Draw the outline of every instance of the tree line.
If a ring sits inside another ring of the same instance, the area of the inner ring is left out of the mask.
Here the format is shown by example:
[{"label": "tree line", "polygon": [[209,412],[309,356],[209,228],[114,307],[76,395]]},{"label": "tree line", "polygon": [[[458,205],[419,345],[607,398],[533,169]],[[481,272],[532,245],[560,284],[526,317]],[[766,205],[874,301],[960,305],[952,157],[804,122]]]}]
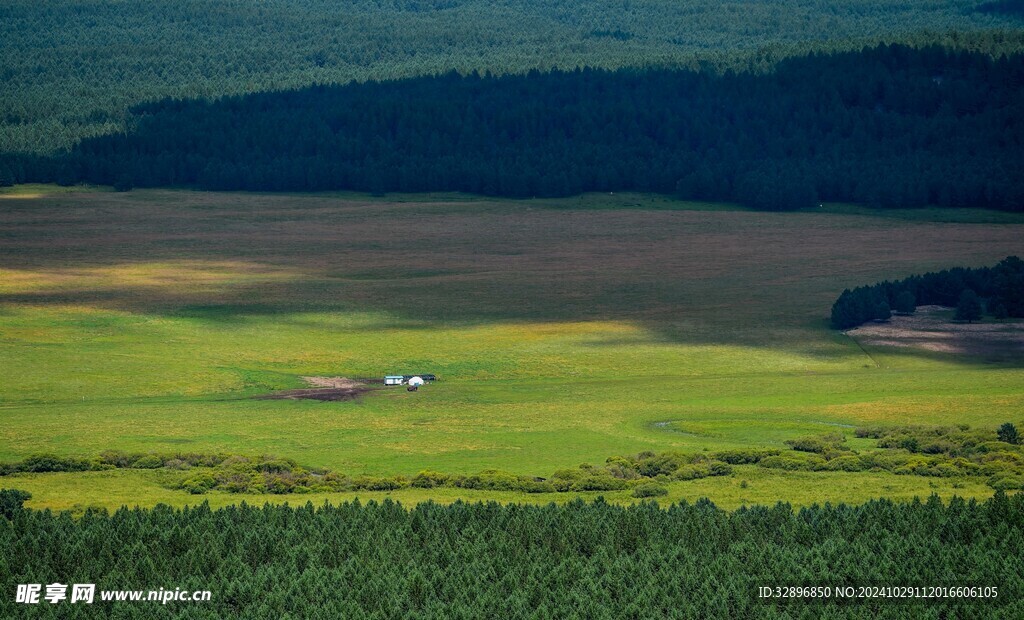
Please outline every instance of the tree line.
[{"label": "tree line", "polygon": [[973,268],[958,267],[937,272],[931,272],[896,281],[887,281],[845,290],[833,304],[831,312],[831,324],[834,329],[849,329],[873,320],[888,320],[893,311],[904,314],[912,313],[917,305],[934,305],[957,307],[957,320],[978,320],[984,311],[995,318],[1024,318],[1024,261],[1011,255],[993,267]]},{"label": "tree line", "polygon": [[[827,505],[794,510],[787,504],[722,511],[706,500],[660,508],[651,502],[621,508],[601,501],[539,506],[488,503],[420,504],[410,509],[391,501],[295,506],[283,505],[138,509],[89,510],[81,517],[22,508],[25,494],[0,490],[0,582],[11,588],[0,600],[2,617],[121,618],[545,618],[1006,618],[1023,616],[1024,495],[997,495],[984,502],[954,498],[944,505],[936,496],[904,504],[881,499],[857,506]],[[95,583],[98,589],[159,589],[211,590],[213,599],[206,603],[14,604],[14,583]],[[961,586],[998,588],[996,598],[870,599],[848,600],[758,599],[758,586]]]},{"label": "tree line", "polygon": [[316,191],[341,189],[374,192],[458,191],[516,197],[571,195],[589,191],[651,191],[697,200],[736,201],[763,209],[815,208],[820,200],[855,202],[884,207],[943,206],[1020,210],[1024,201],[1024,54],[995,59],[980,53],[883,45],[853,53],[817,54],[786,60],[768,74],[673,71],[584,70],[497,77],[458,74],[394,81],[311,88],[206,101],[168,100],[136,108],[133,131],[84,140],[68,156],[7,161],[20,180],[99,183],[118,187],[191,186],[214,190]]}]

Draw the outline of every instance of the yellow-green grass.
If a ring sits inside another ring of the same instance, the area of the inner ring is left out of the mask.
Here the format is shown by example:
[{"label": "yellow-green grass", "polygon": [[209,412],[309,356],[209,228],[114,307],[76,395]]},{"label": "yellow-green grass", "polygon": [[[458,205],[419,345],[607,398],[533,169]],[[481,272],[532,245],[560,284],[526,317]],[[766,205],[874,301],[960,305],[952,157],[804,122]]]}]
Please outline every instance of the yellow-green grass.
[{"label": "yellow-green grass", "polygon": [[[63,193],[34,188],[34,197],[0,203],[0,460],[11,461],[40,451],[89,457],[103,450],[270,453],[349,473],[413,474],[424,468],[464,474],[491,467],[534,476],[639,450],[704,450],[758,446],[783,447],[785,439],[868,424],[898,423],[996,425],[1005,421],[1024,422],[1024,376],[1019,359],[999,363],[905,349],[868,348],[826,328],[829,306],[842,288],[954,265],[985,265],[1024,251],[1024,218],[1015,215],[943,210],[872,212],[836,204],[814,212],[772,214],[637,195],[591,195],[564,200],[506,201],[454,196],[265,195],[161,191]],[[394,372],[435,372],[443,380],[416,393],[385,389],[347,403],[252,400],[253,395],[301,385],[300,375],[382,376]],[[1,486],[30,481],[38,505],[85,505],[103,496],[131,499],[139,474],[118,472],[0,479]],[[671,484],[672,498],[703,492],[722,502],[811,502],[830,474],[766,475],[746,496],[729,494],[739,478]],[[928,494],[935,480],[880,474],[835,474],[854,499]],[[485,497],[486,493],[446,489],[397,491],[395,497]],[[181,491],[148,489],[136,501],[193,501]]]}]

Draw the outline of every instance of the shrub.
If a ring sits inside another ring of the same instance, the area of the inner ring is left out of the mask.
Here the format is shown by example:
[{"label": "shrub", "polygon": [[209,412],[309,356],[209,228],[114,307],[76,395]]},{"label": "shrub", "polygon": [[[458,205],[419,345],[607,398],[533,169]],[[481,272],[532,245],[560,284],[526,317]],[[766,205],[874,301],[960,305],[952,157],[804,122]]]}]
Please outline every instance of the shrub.
[{"label": "shrub", "polygon": [[1002,475],[990,478],[987,482],[987,485],[998,491],[1024,490],[1024,476],[1020,475]]},{"label": "shrub", "polygon": [[263,459],[255,465],[255,470],[267,473],[275,473],[292,472],[299,469],[296,462],[290,459],[263,457]]},{"label": "shrub", "polygon": [[632,495],[638,498],[646,498],[664,496],[668,494],[668,490],[665,488],[653,482],[647,482],[639,485],[634,488]]},{"label": "shrub", "polygon": [[213,475],[208,472],[200,472],[187,479],[182,483],[181,488],[192,494],[203,494],[214,487],[217,482]]},{"label": "shrub", "polygon": [[870,462],[856,455],[843,455],[829,460],[827,464],[828,471],[838,471],[855,472],[864,471],[870,468]]},{"label": "shrub", "polygon": [[889,430],[882,427],[859,427],[854,430],[855,437],[860,438],[871,438],[878,439],[886,435]]},{"label": "shrub", "polygon": [[729,464],[721,462],[715,462],[708,465],[709,475],[712,476],[727,476],[732,474],[732,468]]},{"label": "shrub", "polygon": [[542,480],[527,480],[523,482],[523,487],[519,490],[530,493],[551,493],[556,492],[555,486],[550,482]]},{"label": "shrub", "polygon": [[797,438],[792,440],[788,440],[784,442],[796,451],[823,454],[829,451],[844,451],[849,449],[846,446],[842,445],[846,440],[844,436],[839,434],[827,434],[827,435]]},{"label": "shrub", "polygon": [[660,475],[669,475],[673,473],[683,465],[691,462],[692,458],[682,454],[676,453],[663,453],[663,454],[640,460],[637,464],[636,469],[643,477],[654,477]]},{"label": "shrub", "polygon": [[216,481],[216,488],[229,492],[238,493],[244,493],[255,492],[253,489],[258,487],[262,493],[267,491],[267,480],[261,474],[239,471],[221,471],[214,476]]},{"label": "shrub", "polygon": [[84,459],[66,458],[50,454],[36,454],[28,457],[15,467],[18,471],[38,473],[49,472],[62,472],[83,471],[90,470],[90,463]]},{"label": "shrub", "polygon": [[177,458],[173,458],[164,463],[164,467],[168,469],[175,470],[182,470],[189,469],[190,465],[185,461],[181,459]]},{"label": "shrub", "polygon": [[417,488],[434,488],[439,486],[443,486],[450,481],[450,476],[439,472],[425,470],[420,472],[412,478],[410,485]]},{"label": "shrub", "polygon": [[519,477],[513,474],[496,470],[486,470],[477,474],[467,476],[461,480],[461,486],[465,488],[487,490],[517,490],[520,485]]},{"label": "shrub", "polygon": [[129,467],[135,458],[122,451],[108,450],[100,453],[100,459],[102,462],[118,468],[124,468]]},{"label": "shrub", "polygon": [[264,474],[263,481],[267,492],[274,494],[284,494],[291,493],[296,486],[296,482],[295,477],[288,472],[283,472],[274,474]]},{"label": "shrub", "polygon": [[140,458],[132,464],[132,468],[145,469],[156,469],[164,466],[163,459],[155,455],[149,455]]},{"label": "shrub", "polygon": [[578,492],[585,491],[602,491],[619,490],[627,488],[628,484],[625,480],[620,479],[609,476],[588,476],[575,481],[569,488],[569,490]]},{"label": "shrub", "polygon": [[701,464],[699,465],[689,465],[679,468],[672,477],[676,480],[691,480],[704,478],[711,475],[709,466]]},{"label": "shrub", "polygon": [[764,458],[781,454],[781,451],[776,449],[766,449],[764,450],[736,450],[716,452],[711,455],[712,458],[722,461],[731,465],[754,464],[758,463]]},{"label": "shrub", "polygon": [[356,481],[355,486],[362,489],[373,491],[388,491],[400,489],[408,486],[408,482],[404,477],[398,476],[388,478],[363,478]]},{"label": "shrub", "polygon": [[794,471],[818,471],[826,469],[826,460],[819,455],[808,453],[789,453],[776,456],[767,457],[761,460],[758,465],[765,468],[780,469]]},{"label": "shrub", "polygon": [[234,469],[244,471],[252,471],[254,468],[252,461],[247,457],[239,455],[231,455],[219,462],[215,466],[228,469]]}]

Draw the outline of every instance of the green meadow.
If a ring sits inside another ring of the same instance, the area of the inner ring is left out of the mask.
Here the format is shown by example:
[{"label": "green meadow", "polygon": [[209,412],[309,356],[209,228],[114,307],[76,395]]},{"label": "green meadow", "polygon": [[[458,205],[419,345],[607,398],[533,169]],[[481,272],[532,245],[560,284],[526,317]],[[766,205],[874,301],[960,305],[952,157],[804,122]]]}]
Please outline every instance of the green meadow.
[{"label": "green meadow", "polygon": [[[116,193],[37,186],[0,193],[0,462],[40,453],[88,457],[103,451],[273,454],[351,474],[412,475],[423,469],[466,474],[492,468],[536,476],[621,454],[784,446],[793,437],[842,431],[857,450],[874,444],[851,436],[857,424],[1024,424],[1024,358],[991,360],[901,347],[866,346],[827,328],[830,304],[844,288],[956,265],[981,266],[1024,251],[1024,216],[935,210],[878,212],[831,204],[815,212],[767,213],[639,195],[588,195],[571,199],[510,201],[447,195],[404,196],[224,194],[162,190]],[[982,480],[933,479],[889,474],[782,472],[741,465],[732,477],[670,483],[668,500],[707,496],[726,507],[783,500],[798,504],[956,494],[981,497],[991,493]],[[0,485],[28,489],[35,507],[76,508],[92,505],[340,500],[358,495],[247,496],[217,493],[197,497],[167,487],[166,472],[123,471],[21,475],[0,479]],[[411,372],[436,373],[442,380],[415,393],[381,388],[350,402],[254,399],[275,390],[303,387],[302,376],[376,377]],[[443,489],[358,493],[361,498],[565,501],[572,497]],[[612,501],[635,501],[624,491],[601,493]]]}]

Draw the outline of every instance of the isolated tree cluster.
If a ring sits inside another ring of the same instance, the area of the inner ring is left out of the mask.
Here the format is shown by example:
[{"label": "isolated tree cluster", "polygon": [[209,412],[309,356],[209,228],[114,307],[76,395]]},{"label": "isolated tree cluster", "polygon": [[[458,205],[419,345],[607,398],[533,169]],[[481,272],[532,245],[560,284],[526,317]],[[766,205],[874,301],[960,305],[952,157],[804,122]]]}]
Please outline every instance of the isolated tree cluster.
[{"label": "isolated tree cluster", "polygon": [[904,314],[912,313],[917,305],[938,305],[956,308],[955,319],[968,322],[981,319],[985,311],[994,318],[1024,317],[1024,261],[1014,256],[1005,259],[992,268],[957,268],[911,276],[903,280],[883,282],[845,290],[832,306],[831,324],[834,329],[848,329],[872,320],[890,319],[891,309]]}]

